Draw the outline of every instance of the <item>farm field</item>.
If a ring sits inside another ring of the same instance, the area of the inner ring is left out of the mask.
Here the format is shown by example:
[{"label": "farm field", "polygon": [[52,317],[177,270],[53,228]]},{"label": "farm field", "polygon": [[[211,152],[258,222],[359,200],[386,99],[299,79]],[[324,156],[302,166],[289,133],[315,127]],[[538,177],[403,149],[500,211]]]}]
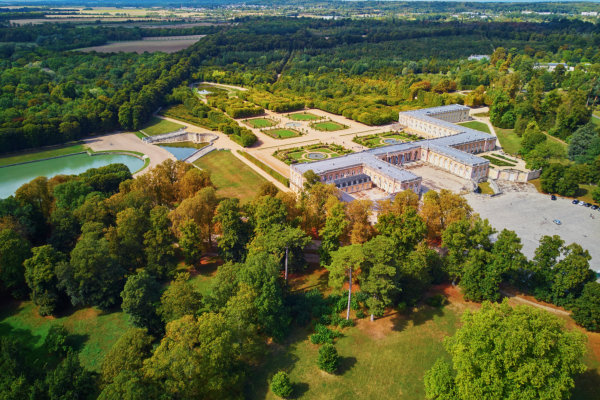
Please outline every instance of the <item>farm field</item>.
[{"label": "farm field", "polygon": [[297,131],[292,129],[285,129],[281,128],[281,129],[277,128],[279,129],[275,129],[263,130],[262,132],[274,138],[279,139],[283,139],[296,137],[301,136],[300,132]]},{"label": "farm field", "polygon": [[304,112],[302,113],[295,113],[287,115],[288,118],[295,121],[313,121],[318,120],[323,118],[311,113],[308,113]]},{"label": "farm field", "polygon": [[184,127],[184,126],[173,122],[155,117],[153,117],[146,126],[141,131],[147,135],[152,136],[173,132],[178,130]]},{"label": "farm field", "polygon": [[78,51],[87,52],[95,51],[101,53],[107,53],[130,52],[141,54],[145,52],[158,52],[173,53],[186,48],[192,45],[206,35],[192,35],[181,37],[174,36],[172,37],[147,37],[142,40],[113,42],[102,45],[78,49]]},{"label": "farm field", "polygon": [[266,180],[228,151],[214,151],[194,162],[195,165],[210,172],[212,181],[217,188],[217,194],[222,197],[237,197],[243,202],[248,201],[255,197],[260,187]]},{"label": "farm field", "polygon": [[484,123],[479,121],[468,121],[470,122],[461,123],[457,124],[465,127],[480,131],[487,133],[491,133],[487,124]]},{"label": "farm field", "polygon": [[276,125],[275,121],[272,120],[268,118],[254,118],[252,119],[244,120],[244,122],[253,128],[266,128],[271,127]]},{"label": "farm field", "polygon": [[80,143],[76,144],[55,147],[40,151],[29,151],[18,154],[9,155],[0,158],[0,166],[3,166],[20,163],[35,161],[43,159],[78,153],[88,150],[86,146]]},{"label": "farm field", "polygon": [[323,131],[328,131],[326,132],[341,130],[349,128],[345,125],[336,122],[330,121],[326,121],[324,122],[319,122],[311,124],[311,127],[318,130]]}]

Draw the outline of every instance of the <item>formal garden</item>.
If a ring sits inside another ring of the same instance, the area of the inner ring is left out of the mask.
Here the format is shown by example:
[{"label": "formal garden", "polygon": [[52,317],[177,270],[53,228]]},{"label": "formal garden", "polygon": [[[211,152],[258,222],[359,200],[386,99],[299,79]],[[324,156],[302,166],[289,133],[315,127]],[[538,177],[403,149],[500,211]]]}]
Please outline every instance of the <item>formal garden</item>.
[{"label": "formal garden", "polygon": [[298,130],[287,128],[280,128],[274,127],[276,128],[268,129],[263,129],[260,131],[276,139],[284,139],[296,137],[301,136],[301,134]]},{"label": "formal garden", "polygon": [[406,142],[414,141],[422,139],[419,136],[410,134],[403,132],[383,132],[385,133],[380,133],[362,136],[356,136],[351,140],[356,143],[364,146],[370,148],[374,148]]},{"label": "formal garden", "polygon": [[278,150],[273,153],[273,156],[289,165],[290,164],[305,162],[319,161],[325,159],[339,157],[353,152],[339,145],[318,143],[316,144],[299,147],[288,149]]},{"label": "formal garden", "polygon": [[310,127],[317,130],[322,131],[329,132],[347,129],[348,127],[346,125],[332,121],[324,121],[322,122],[315,122],[310,124]]},{"label": "formal garden", "polygon": [[253,128],[257,128],[261,129],[264,128],[268,128],[276,125],[277,123],[271,119],[267,118],[255,118],[251,119],[247,119],[243,121],[245,123],[251,127]]},{"label": "formal garden", "polygon": [[287,116],[288,118],[294,121],[315,121],[325,118],[311,113],[305,112],[299,112],[301,113],[297,113],[289,114]]}]

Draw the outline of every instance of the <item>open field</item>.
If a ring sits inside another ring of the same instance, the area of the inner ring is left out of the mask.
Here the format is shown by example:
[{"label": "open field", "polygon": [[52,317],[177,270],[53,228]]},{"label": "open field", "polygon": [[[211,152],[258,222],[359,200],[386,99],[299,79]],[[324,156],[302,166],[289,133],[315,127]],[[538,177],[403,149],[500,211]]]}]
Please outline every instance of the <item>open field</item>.
[{"label": "open field", "polygon": [[298,113],[288,114],[287,117],[292,120],[297,121],[313,121],[318,120],[323,118],[310,113],[304,112],[300,113]]},{"label": "open field", "polygon": [[515,133],[513,129],[509,129],[495,128],[496,133],[502,147],[505,152],[511,154],[516,155],[521,147],[521,143],[522,139]]},{"label": "open field", "polygon": [[142,40],[113,42],[102,45],[78,49],[78,51],[87,52],[95,51],[101,53],[134,52],[140,54],[147,52],[159,52],[172,53],[186,48],[192,45],[206,35],[190,35],[192,36],[179,37],[175,36],[171,37],[147,37]]},{"label": "open field", "polygon": [[260,131],[274,138],[279,139],[283,139],[301,136],[300,132],[297,131],[292,129],[277,128],[275,129],[271,129]]},{"label": "open field", "polygon": [[457,124],[465,127],[480,131],[487,133],[491,133],[487,124],[484,123],[479,121],[468,121],[470,122],[461,123]]},{"label": "open field", "polygon": [[13,153],[10,155],[4,156],[0,158],[0,166],[2,166],[20,163],[35,161],[43,159],[67,155],[82,152],[88,149],[85,145],[79,143],[65,146],[59,146],[40,151],[29,151],[18,154]]},{"label": "open field", "polygon": [[80,356],[83,366],[94,371],[99,371],[103,360],[106,353],[124,332],[131,326],[125,314],[121,312],[104,313],[94,308],[86,308],[72,311],[66,315],[57,318],[39,316],[37,308],[31,301],[24,302],[12,302],[3,305],[0,314],[0,336],[14,335],[24,342],[35,354],[37,348],[41,346],[51,326],[61,323],[73,336],[76,348],[80,350]]},{"label": "open field", "polygon": [[254,119],[250,119],[244,120],[245,123],[253,128],[266,128],[271,127],[276,125],[276,122],[268,118],[252,118]]},{"label": "open field", "polygon": [[228,151],[214,151],[194,162],[195,165],[210,172],[212,181],[217,188],[217,194],[222,197],[236,197],[243,201],[248,201],[255,197],[261,185],[267,181],[262,177]]},{"label": "open field", "polygon": [[329,131],[334,131],[346,129],[349,127],[347,126],[336,122],[330,121],[327,121],[323,122],[319,122],[309,125],[313,128],[317,130],[331,132]]},{"label": "open field", "polygon": [[173,132],[178,130],[184,127],[184,126],[173,122],[155,117],[152,117],[148,124],[140,131],[150,136],[153,136]]}]

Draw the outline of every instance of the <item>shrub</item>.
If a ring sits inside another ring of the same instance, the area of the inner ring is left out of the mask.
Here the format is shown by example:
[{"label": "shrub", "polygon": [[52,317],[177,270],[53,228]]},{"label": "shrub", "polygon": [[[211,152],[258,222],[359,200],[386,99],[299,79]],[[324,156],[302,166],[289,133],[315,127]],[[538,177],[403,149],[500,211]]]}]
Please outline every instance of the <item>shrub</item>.
[{"label": "shrub", "polygon": [[335,373],[338,367],[339,363],[339,356],[337,351],[334,345],[330,344],[325,344],[319,349],[319,353],[317,363],[319,368],[324,371],[330,373]]},{"label": "shrub", "polygon": [[446,297],[441,294],[436,294],[436,295],[429,297],[425,300],[426,304],[433,307],[441,307],[446,304],[447,304],[447,300]]},{"label": "shrub", "polygon": [[315,334],[310,336],[310,341],[314,344],[333,343],[334,339],[343,335],[340,332],[332,330],[321,324],[315,324]]},{"label": "shrub", "polygon": [[270,386],[271,391],[276,395],[283,398],[287,398],[291,395],[293,391],[293,387],[290,381],[289,377],[287,373],[283,371],[278,371],[273,377]]},{"label": "shrub", "polygon": [[360,319],[365,318],[366,316],[366,315],[362,309],[356,312],[356,317]]}]

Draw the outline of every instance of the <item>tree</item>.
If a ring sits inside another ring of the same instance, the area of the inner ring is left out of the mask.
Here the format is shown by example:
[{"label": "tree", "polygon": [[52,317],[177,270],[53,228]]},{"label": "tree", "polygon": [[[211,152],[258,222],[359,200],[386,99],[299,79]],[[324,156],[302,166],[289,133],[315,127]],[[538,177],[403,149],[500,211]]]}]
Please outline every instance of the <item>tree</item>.
[{"label": "tree", "polygon": [[397,272],[393,247],[393,241],[385,236],[378,236],[363,245],[364,262],[361,268],[361,290],[370,296],[365,301],[371,315],[371,321],[373,321],[375,316],[382,316],[386,307],[392,303],[392,297],[395,292],[399,291],[395,284]]},{"label": "tree", "polygon": [[253,215],[255,230],[257,234],[268,232],[273,226],[280,226],[286,222],[287,210],[281,199],[269,196],[264,196],[257,199],[254,203],[254,211]]},{"label": "tree", "polygon": [[179,246],[184,256],[186,264],[195,265],[199,262],[202,255],[202,241],[200,231],[195,221],[191,219],[187,219],[179,228],[180,233]]},{"label": "tree", "polygon": [[270,388],[273,393],[277,396],[284,398],[290,397],[293,391],[293,387],[290,381],[289,377],[287,373],[283,371],[278,371],[273,377],[270,384]]},{"label": "tree", "polygon": [[206,313],[197,318],[189,314],[167,324],[165,336],[150,358],[144,364],[144,373],[145,377],[160,384],[165,394],[170,398],[187,399],[201,398],[208,399],[233,398],[239,397],[243,381],[241,366],[239,362],[239,347],[235,342],[235,338],[228,326],[225,318],[222,314]]},{"label": "tree", "polygon": [[597,332],[600,331],[600,283],[596,282],[587,282],[584,287],[581,296],[576,300],[572,315],[576,323],[584,327],[589,331]]},{"label": "tree", "polygon": [[39,307],[38,312],[43,316],[50,315],[54,313],[61,304],[61,297],[65,295],[58,289],[59,283],[56,273],[56,268],[59,263],[65,262],[65,258],[63,254],[57,251],[50,245],[38,247],[32,249],[32,257],[24,261],[25,273],[25,279],[31,291],[30,295],[33,302]]},{"label": "tree", "polygon": [[336,372],[338,368],[339,364],[339,356],[337,350],[334,345],[329,343],[325,343],[320,347],[318,357],[317,364],[320,369],[324,371],[332,374]]},{"label": "tree", "polygon": [[591,281],[595,279],[595,273],[589,267],[589,261],[591,258],[588,251],[583,249],[580,245],[573,243],[562,249],[563,258],[555,265],[552,271],[553,276],[552,280],[551,291],[553,302],[560,305],[573,301],[581,292],[586,282]]},{"label": "tree", "polygon": [[421,216],[427,225],[428,237],[435,240],[439,239],[443,231],[452,223],[471,216],[472,209],[464,198],[447,190],[443,189],[439,193],[434,191],[427,192],[423,197],[423,204],[420,211]]},{"label": "tree", "polygon": [[97,306],[104,310],[108,309],[119,303],[121,299],[119,295],[122,290],[124,271],[110,254],[109,245],[106,239],[99,236],[98,232],[92,231],[84,233],[71,253],[69,263],[59,265],[57,272],[61,287],[66,289],[73,305]]},{"label": "tree", "polygon": [[54,324],[49,329],[43,344],[44,349],[50,354],[55,355],[59,357],[64,357],[73,348],[68,344],[69,338],[69,333],[63,325]]},{"label": "tree", "polygon": [[142,368],[143,361],[151,355],[153,338],[147,334],[146,328],[130,328],[119,338],[108,352],[105,357],[102,364],[102,379],[105,384],[112,383],[117,376],[124,371],[137,371]]},{"label": "tree", "polygon": [[144,235],[144,248],[147,265],[146,269],[153,274],[159,279],[165,279],[172,276],[176,267],[176,258],[174,244],[175,238],[171,231],[170,222],[168,218],[168,208],[164,206],[156,206],[150,212],[150,229]]},{"label": "tree", "polygon": [[413,250],[419,242],[423,240],[427,232],[427,228],[422,218],[417,213],[416,209],[411,206],[402,207],[402,211],[400,214],[392,213],[380,214],[378,221],[375,227],[377,231],[393,240],[393,246],[397,251],[397,256],[400,257],[404,256]]},{"label": "tree", "polygon": [[327,217],[324,228],[319,231],[321,238],[321,244],[319,248],[319,252],[321,265],[328,265],[331,261],[331,252],[336,251],[340,246],[343,237],[349,224],[349,223],[346,217],[344,205],[333,196],[330,201],[332,203],[327,208]]},{"label": "tree", "polygon": [[214,187],[211,180],[209,171],[201,170],[194,168],[189,168],[182,177],[175,181],[176,188],[179,201],[182,201],[195,195],[200,190],[206,187]]},{"label": "tree", "polygon": [[369,200],[353,200],[346,206],[346,215],[349,222],[349,242],[353,244],[361,244],[366,242],[374,236],[374,230],[369,220],[373,203]]},{"label": "tree", "polygon": [[498,235],[496,242],[494,242],[492,250],[494,267],[501,273],[504,274],[511,272],[516,272],[526,267],[527,263],[527,259],[521,252],[522,247],[521,240],[514,231],[503,229]]},{"label": "tree", "polygon": [[20,236],[13,229],[3,229],[0,233],[0,282],[2,291],[10,292],[11,295],[16,298],[21,298],[25,296],[26,290],[23,262],[31,256],[31,246],[28,241]]},{"label": "tree", "polygon": [[465,264],[460,283],[465,299],[472,301],[480,302],[484,300],[495,301],[500,300],[499,286],[501,282],[501,271],[497,269],[493,261],[493,257],[491,253],[483,249],[475,249],[470,252]]},{"label": "tree", "polygon": [[112,382],[104,387],[97,400],[157,400],[163,398],[163,393],[157,383],[143,377],[140,371],[134,371],[124,370],[117,375]]},{"label": "tree", "polygon": [[320,182],[321,180],[320,176],[317,174],[312,170],[308,170],[303,174],[304,182],[304,189],[306,190],[310,190],[315,184]]},{"label": "tree", "polygon": [[591,163],[600,153],[600,134],[595,125],[591,122],[578,128],[571,137],[568,148],[568,156],[570,160],[582,163]]},{"label": "tree", "polygon": [[565,331],[563,322],[553,315],[542,310],[526,306],[511,307],[505,300],[501,305],[484,302],[481,309],[475,312],[466,311],[461,317],[463,324],[456,334],[445,341],[445,346],[452,358],[452,367],[455,373],[451,373],[450,369],[439,362],[427,373],[425,379],[428,399],[451,399],[465,400],[506,398],[511,399],[566,399],[570,397],[570,390],[574,385],[573,377],[587,369],[581,360],[586,350],[584,334],[576,331]]},{"label": "tree", "polygon": [[553,279],[553,269],[557,262],[561,252],[564,242],[557,234],[553,236],[542,236],[536,249],[531,267],[533,274],[531,285],[536,297],[546,301],[550,301],[550,289]]},{"label": "tree", "polygon": [[83,204],[87,195],[93,191],[92,187],[83,181],[76,180],[72,180],[61,184],[56,185],[53,190],[53,193],[56,200],[55,203],[55,207],[64,208],[72,211]]},{"label": "tree", "polygon": [[329,270],[329,285],[335,288],[341,289],[347,278],[349,284],[348,293],[348,299],[346,320],[349,320],[350,316],[351,297],[352,289],[352,281],[354,278],[353,272],[358,275],[358,271],[357,270],[364,260],[364,256],[361,245],[353,244],[354,245],[344,246],[332,253],[332,261],[330,265],[325,267]]},{"label": "tree", "polygon": [[189,274],[184,273],[180,273],[163,294],[160,299],[160,305],[157,310],[159,314],[166,323],[180,318],[186,315],[196,315],[200,308],[202,297],[200,293],[196,291],[192,284],[188,282]]},{"label": "tree", "polygon": [[159,332],[161,328],[160,319],[156,311],[157,306],[160,299],[160,286],[154,277],[150,275],[147,271],[143,270],[138,273],[128,277],[121,295],[122,299],[122,309],[127,314],[129,319],[134,326],[142,328],[146,328],[149,332],[155,333]]},{"label": "tree", "polygon": [[217,228],[220,234],[217,240],[217,244],[221,257],[226,261],[243,262],[246,254],[246,245],[250,238],[250,228],[248,223],[243,221],[238,198],[232,199],[226,199],[221,202],[217,208],[214,220],[218,227]]},{"label": "tree", "polygon": [[80,363],[78,354],[70,351],[54,370],[49,371],[44,382],[47,389],[49,399],[91,399],[95,390],[94,378],[92,373],[84,369]]},{"label": "tree", "polygon": [[144,236],[149,228],[149,223],[147,210],[130,208],[124,210],[119,212],[116,219],[116,227],[110,228],[107,234],[112,251],[115,255],[120,265],[127,266],[129,270],[133,270],[144,267],[146,264],[144,246]]}]

